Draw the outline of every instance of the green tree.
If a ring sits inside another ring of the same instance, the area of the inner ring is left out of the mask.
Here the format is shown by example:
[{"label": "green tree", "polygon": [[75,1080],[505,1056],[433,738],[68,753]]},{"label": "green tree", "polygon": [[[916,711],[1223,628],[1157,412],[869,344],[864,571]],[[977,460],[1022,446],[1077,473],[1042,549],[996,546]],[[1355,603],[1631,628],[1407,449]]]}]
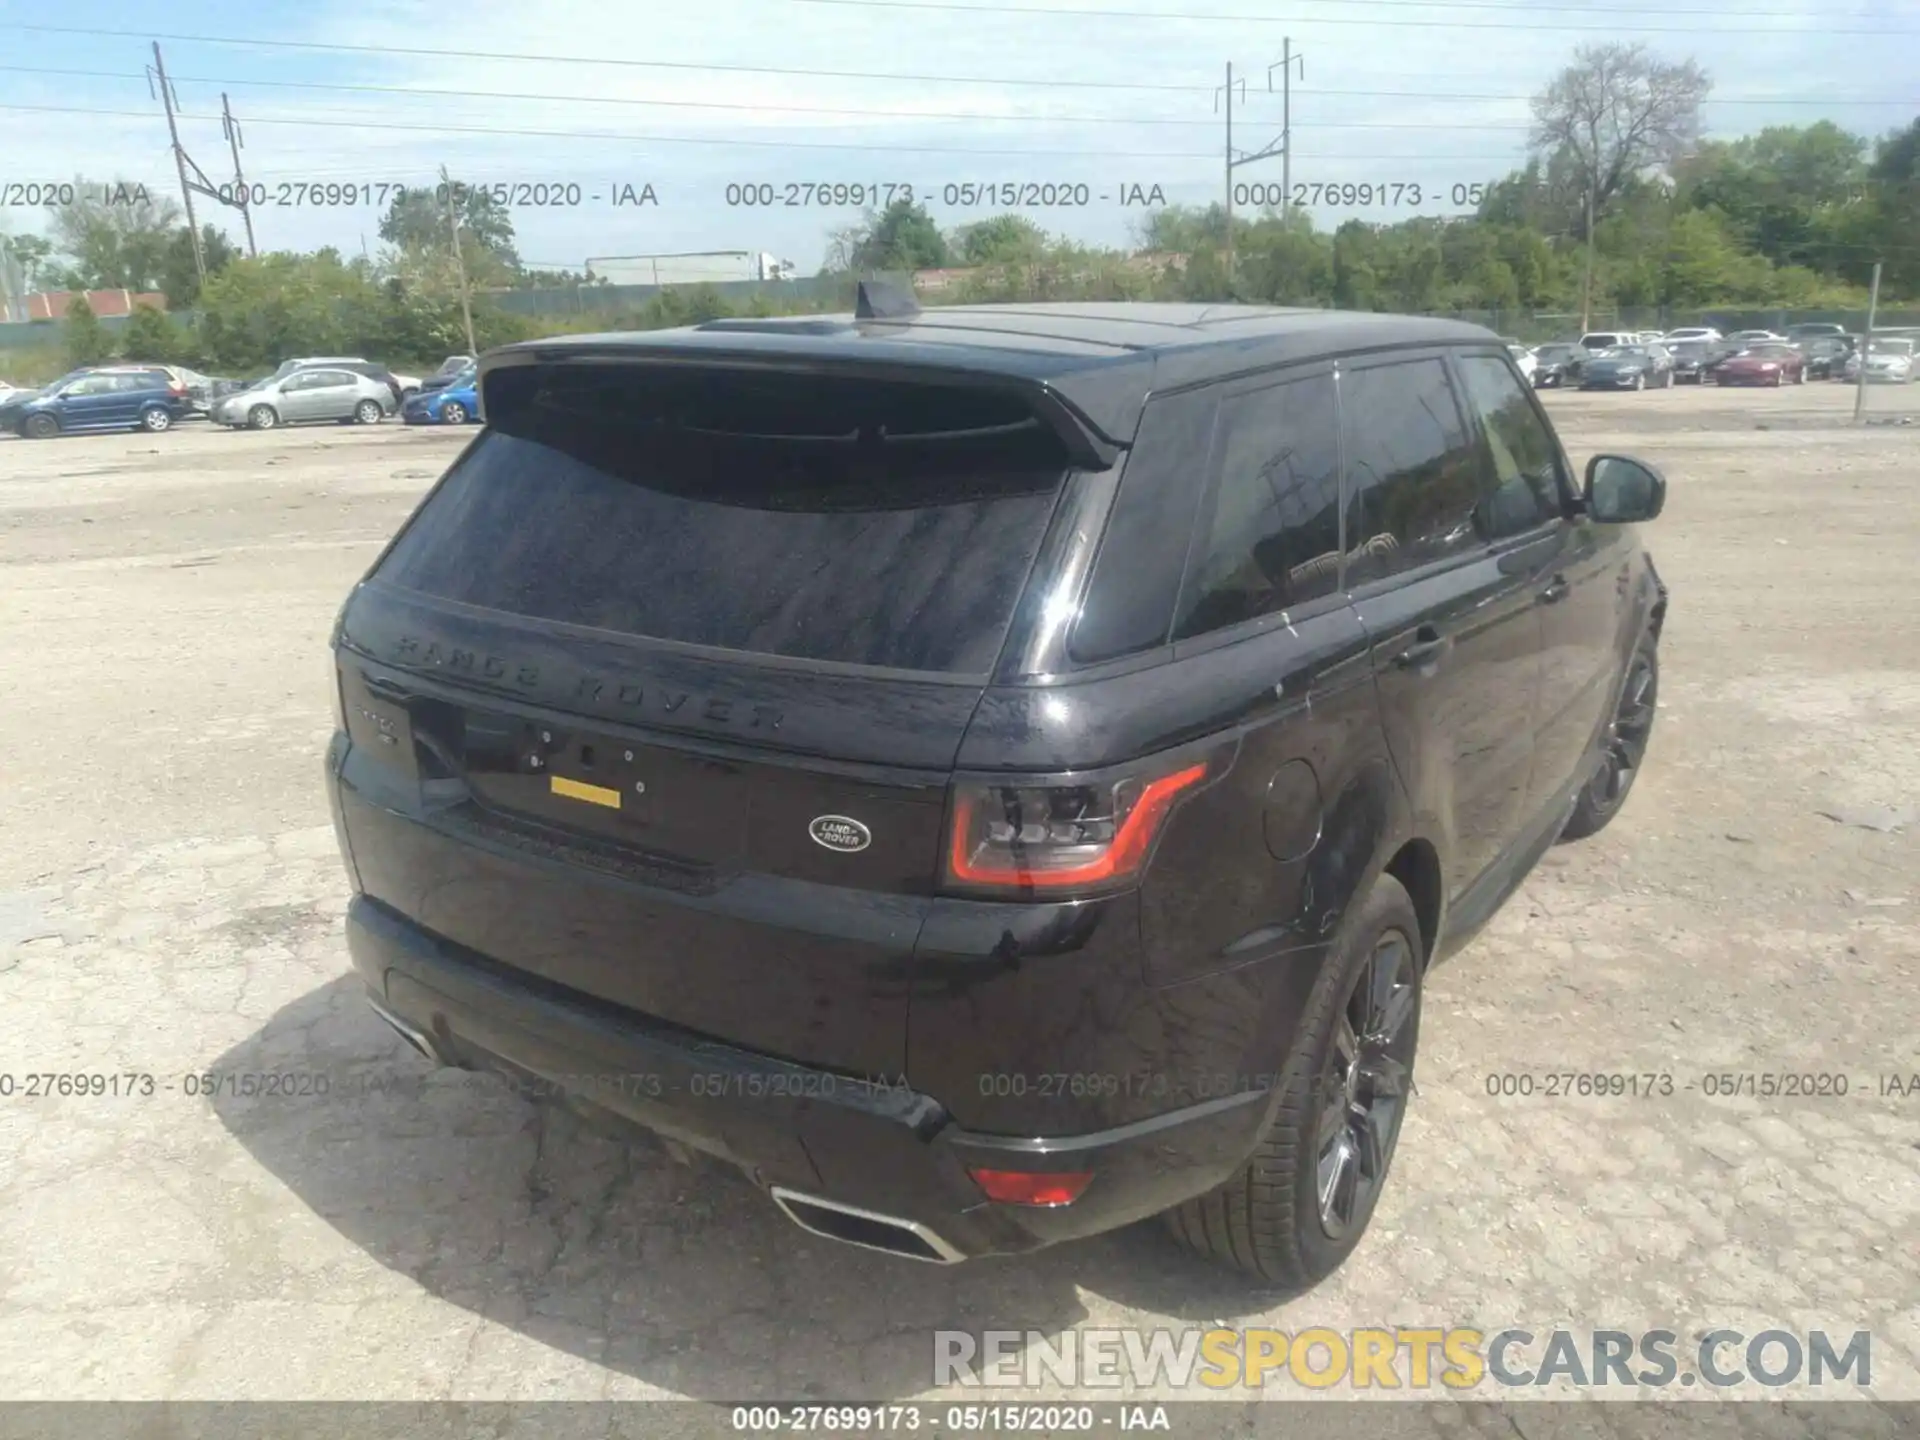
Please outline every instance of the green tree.
[{"label": "green tree", "polygon": [[959,259],[963,264],[976,266],[1014,262],[1033,263],[1049,252],[1050,242],[1046,232],[1024,215],[1003,214],[961,227],[954,236]]},{"label": "green tree", "polygon": [[[454,181],[451,206],[462,237],[462,251],[474,284],[508,283],[521,269],[512,217],[499,192],[483,185]],[[405,252],[450,251],[449,199],[445,190],[433,185],[411,189],[396,195],[379,224],[378,233],[383,240]]]},{"label": "green tree", "polygon": [[178,358],[181,338],[177,328],[164,313],[143,302],[135,305],[127,323],[120,332],[120,353],[127,361],[170,362]]},{"label": "green tree", "polygon": [[74,204],[48,206],[54,248],[63,262],[46,277],[63,288],[150,291],[159,287],[170,240],[181,214],[179,206],[166,196],[153,193],[142,183],[117,179],[103,182],[76,176]]},{"label": "green tree", "polygon": [[[198,301],[201,285],[193,250],[191,231],[181,224],[168,238],[159,263],[158,287],[165,295],[172,310],[190,310]],[[201,227],[202,253],[209,278],[218,274],[239,257],[239,250],[226,235],[211,224],[203,223]]]},{"label": "green tree", "polygon": [[98,365],[112,356],[111,340],[84,295],[74,295],[67,305],[63,337],[66,356],[70,368]]},{"label": "green tree", "polygon": [[947,241],[924,207],[904,197],[876,216],[871,215],[857,234],[845,237],[853,242],[847,247],[846,268],[862,273],[945,268],[951,261]]}]

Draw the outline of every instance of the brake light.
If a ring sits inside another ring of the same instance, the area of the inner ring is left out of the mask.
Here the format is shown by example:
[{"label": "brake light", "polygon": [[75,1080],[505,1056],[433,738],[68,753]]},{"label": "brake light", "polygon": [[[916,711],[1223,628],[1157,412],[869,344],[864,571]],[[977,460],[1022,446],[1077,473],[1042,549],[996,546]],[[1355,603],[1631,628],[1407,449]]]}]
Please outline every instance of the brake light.
[{"label": "brake light", "polygon": [[1193,762],[1163,773],[1129,776],[1112,782],[1055,785],[963,783],[956,787],[947,861],[948,883],[962,888],[1057,893],[1125,883],[1138,873],[1165,818],[1182,795],[1200,784],[1210,772],[1207,762]]},{"label": "brake light", "polygon": [[987,1196],[993,1201],[1039,1207],[1058,1207],[1072,1204],[1085,1189],[1093,1177],[1091,1172],[1053,1173],[1034,1173],[973,1168],[969,1173]]}]

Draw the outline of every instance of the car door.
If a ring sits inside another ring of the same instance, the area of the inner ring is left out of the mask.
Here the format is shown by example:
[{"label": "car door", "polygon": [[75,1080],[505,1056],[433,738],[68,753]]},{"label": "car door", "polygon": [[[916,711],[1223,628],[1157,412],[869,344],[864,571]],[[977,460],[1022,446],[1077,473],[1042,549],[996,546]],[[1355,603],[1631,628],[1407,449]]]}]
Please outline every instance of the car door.
[{"label": "car door", "polygon": [[120,377],[102,373],[83,377],[71,385],[60,397],[59,414],[63,430],[78,430],[99,428],[110,423],[115,402],[116,383]]},{"label": "car door", "polygon": [[1589,747],[1610,712],[1630,597],[1630,560],[1615,527],[1597,525],[1578,513],[1570,468],[1539,405],[1495,357],[1464,353],[1455,359],[1464,394],[1502,489],[1524,485],[1535,497],[1544,549],[1539,553],[1544,580],[1534,594],[1543,629],[1529,812],[1555,802],[1570,782],[1580,778]]},{"label": "car door", "polygon": [[1501,499],[1442,352],[1360,359],[1338,376],[1343,450],[1343,540],[1349,596],[1371,642],[1372,672],[1388,744],[1419,824],[1439,844],[1449,900],[1462,892],[1518,838],[1526,820],[1540,674],[1542,537],[1498,535]]},{"label": "car door", "polygon": [[308,387],[303,393],[308,399],[308,418],[318,420],[338,420],[350,416],[359,397],[359,391],[354,374],[343,370],[323,370],[309,373]]}]

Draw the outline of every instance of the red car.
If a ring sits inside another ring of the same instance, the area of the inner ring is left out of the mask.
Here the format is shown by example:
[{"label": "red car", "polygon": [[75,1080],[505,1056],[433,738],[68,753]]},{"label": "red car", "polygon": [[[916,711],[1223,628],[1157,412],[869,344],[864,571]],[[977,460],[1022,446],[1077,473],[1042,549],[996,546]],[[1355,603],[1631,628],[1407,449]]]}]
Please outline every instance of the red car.
[{"label": "red car", "polygon": [[1726,359],[1712,370],[1712,379],[1719,385],[1762,385],[1779,386],[1787,383],[1802,384],[1806,378],[1805,355],[1790,345],[1761,343]]}]

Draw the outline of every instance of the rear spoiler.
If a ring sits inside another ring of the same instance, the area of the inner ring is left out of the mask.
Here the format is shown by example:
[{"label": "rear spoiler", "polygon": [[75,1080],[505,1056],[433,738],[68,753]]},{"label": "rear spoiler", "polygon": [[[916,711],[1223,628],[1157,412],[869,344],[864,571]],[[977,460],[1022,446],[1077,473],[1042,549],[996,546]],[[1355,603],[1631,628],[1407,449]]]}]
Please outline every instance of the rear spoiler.
[{"label": "rear spoiler", "polygon": [[1060,439],[1076,468],[1099,471],[1111,468],[1127,448],[1106,436],[1085,413],[1043,379],[932,363],[907,363],[896,357],[870,359],[826,353],[701,347],[698,351],[647,347],[632,341],[611,340],[544,345],[537,341],[506,347],[481,356],[477,380],[484,420],[488,379],[498,371],[525,366],[588,363],[679,369],[726,369],[838,376],[850,379],[893,380],[911,379],[928,383],[990,390],[1023,398],[1038,419]]}]

